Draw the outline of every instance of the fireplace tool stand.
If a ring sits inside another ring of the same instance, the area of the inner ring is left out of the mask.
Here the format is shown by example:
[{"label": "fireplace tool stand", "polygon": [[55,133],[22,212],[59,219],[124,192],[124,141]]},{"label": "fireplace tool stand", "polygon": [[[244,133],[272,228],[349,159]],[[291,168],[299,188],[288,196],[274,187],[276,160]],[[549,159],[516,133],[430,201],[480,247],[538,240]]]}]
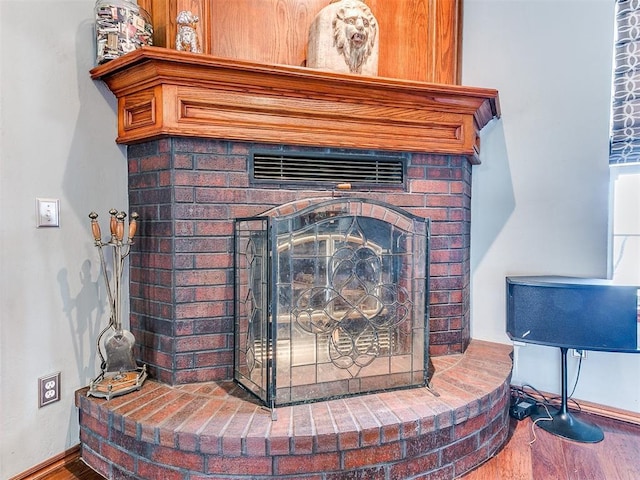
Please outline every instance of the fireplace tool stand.
[{"label": "fireplace tool stand", "polygon": [[[110,239],[107,243],[102,242],[100,226],[97,220],[98,214],[94,212],[89,213],[94,241],[99,253],[100,262],[107,293],[110,312],[109,324],[99,333],[97,340],[97,351],[101,359],[101,373],[90,383],[87,395],[109,399],[114,396],[122,395],[140,389],[147,376],[146,365],[139,367],[135,360],[133,351],[135,339],[132,333],[122,327],[121,307],[122,301],[122,278],[124,262],[129,253],[136,232],[138,215],[133,211],[128,227],[128,237],[125,238],[125,224],[126,213],[110,209]],[[103,249],[106,245],[113,249],[113,278],[111,283],[107,270]]]}]

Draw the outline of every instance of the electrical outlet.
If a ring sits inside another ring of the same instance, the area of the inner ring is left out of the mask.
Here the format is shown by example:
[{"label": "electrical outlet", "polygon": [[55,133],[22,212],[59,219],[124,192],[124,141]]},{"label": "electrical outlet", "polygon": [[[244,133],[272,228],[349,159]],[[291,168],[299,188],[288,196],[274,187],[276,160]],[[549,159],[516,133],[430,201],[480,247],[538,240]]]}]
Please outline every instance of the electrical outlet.
[{"label": "electrical outlet", "polygon": [[577,358],[581,358],[585,359],[587,356],[587,351],[582,349],[571,349],[572,353],[572,356]]},{"label": "electrical outlet", "polygon": [[39,392],[39,408],[49,404],[60,400],[60,372],[59,372],[38,378]]}]

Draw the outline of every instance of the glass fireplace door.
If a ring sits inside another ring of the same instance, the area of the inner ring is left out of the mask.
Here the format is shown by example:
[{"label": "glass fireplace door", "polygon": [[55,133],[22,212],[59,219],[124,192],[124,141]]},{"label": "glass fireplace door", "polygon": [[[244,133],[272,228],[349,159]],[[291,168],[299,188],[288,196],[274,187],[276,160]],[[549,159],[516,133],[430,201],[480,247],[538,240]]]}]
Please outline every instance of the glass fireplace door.
[{"label": "glass fireplace door", "polygon": [[[279,208],[266,212],[263,220],[245,219],[236,221],[236,380],[257,395],[270,407],[389,389],[424,385],[426,380],[427,322],[425,309],[428,283],[428,221],[389,206],[357,199],[324,200],[288,215],[282,215]],[[258,244],[267,246],[261,261],[255,253]],[[260,241],[248,240],[252,235],[259,237]],[[262,288],[264,292],[254,293],[254,288]]]}]

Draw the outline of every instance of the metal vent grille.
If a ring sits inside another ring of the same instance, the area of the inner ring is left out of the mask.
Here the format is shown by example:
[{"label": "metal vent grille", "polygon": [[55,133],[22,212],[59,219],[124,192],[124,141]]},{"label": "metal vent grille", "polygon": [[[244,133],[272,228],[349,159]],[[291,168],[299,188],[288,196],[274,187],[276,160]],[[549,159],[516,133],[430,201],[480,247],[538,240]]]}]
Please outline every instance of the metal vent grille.
[{"label": "metal vent grille", "polygon": [[321,156],[306,155],[302,156],[267,153],[253,153],[252,171],[253,179],[259,181],[287,182],[294,183],[298,182],[303,183],[314,182],[386,185],[403,185],[404,175],[403,161],[398,158],[374,157],[361,157],[333,155]]}]

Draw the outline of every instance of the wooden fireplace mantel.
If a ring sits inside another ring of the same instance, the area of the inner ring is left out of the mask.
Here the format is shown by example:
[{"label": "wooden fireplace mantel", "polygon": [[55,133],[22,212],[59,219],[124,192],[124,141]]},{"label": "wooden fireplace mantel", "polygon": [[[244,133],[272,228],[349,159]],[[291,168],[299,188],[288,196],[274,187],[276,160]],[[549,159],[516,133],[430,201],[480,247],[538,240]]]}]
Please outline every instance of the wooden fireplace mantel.
[{"label": "wooden fireplace mantel", "polygon": [[103,80],[118,99],[118,143],[129,144],[169,136],[201,137],[253,142],[328,147],[370,149],[464,155],[477,164],[479,149],[478,132],[492,119],[500,116],[498,91],[491,89],[435,84],[387,78],[342,74],[292,66],[262,64],[156,47],[145,47],[90,70],[92,78]]}]

